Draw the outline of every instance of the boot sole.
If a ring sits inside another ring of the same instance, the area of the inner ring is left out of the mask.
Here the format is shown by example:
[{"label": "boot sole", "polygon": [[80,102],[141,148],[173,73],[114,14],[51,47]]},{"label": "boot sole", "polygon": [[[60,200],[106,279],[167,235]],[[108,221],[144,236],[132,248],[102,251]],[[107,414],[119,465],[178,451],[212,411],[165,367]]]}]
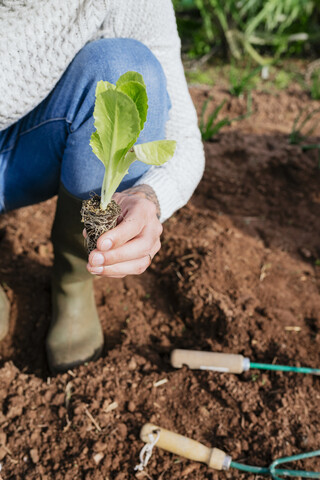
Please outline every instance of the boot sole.
[{"label": "boot sole", "polygon": [[48,357],[48,362],[49,368],[52,374],[55,374],[64,373],[69,370],[73,370],[72,369],[84,364],[88,362],[95,361],[100,357],[103,350],[104,344],[103,342],[102,344],[99,348],[95,350],[94,354],[89,357],[85,359],[72,362],[71,363],[55,365],[51,363],[49,358]]}]

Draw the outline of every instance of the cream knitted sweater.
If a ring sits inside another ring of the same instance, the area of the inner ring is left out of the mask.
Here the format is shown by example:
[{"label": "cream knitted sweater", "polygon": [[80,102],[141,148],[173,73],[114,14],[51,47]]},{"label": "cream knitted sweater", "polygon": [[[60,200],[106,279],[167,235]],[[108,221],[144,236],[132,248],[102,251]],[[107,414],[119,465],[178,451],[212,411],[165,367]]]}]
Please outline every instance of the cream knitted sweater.
[{"label": "cream knitted sweater", "polygon": [[166,129],[166,137],[178,141],[175,156],[166,164],[160,167],[153,167],[137,182],[150,185],[155,191],[161,207],[161,221],[165,220],[188,201],[201,178],[204,166],[204,154],[197,122],[196,113],[189,94],[180,57],[180,42],[177,32],[175,18],[171,0],[0,0],[0,130],[7,128],[38,105],[54,87],[75,55],[87,42],[100,38],[115,38],[120,37],[133,38],[142,42],[151,50],[161,63],[167,78],[168,91],[172,102],[172,107]]}]

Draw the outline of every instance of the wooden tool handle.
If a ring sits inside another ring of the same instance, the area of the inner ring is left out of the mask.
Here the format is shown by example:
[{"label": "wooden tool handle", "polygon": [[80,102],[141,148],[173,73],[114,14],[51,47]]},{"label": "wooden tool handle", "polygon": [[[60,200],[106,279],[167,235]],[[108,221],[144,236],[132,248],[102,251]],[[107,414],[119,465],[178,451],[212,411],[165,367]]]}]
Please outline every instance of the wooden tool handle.
[{"label": "wooden tool handle", "polygon": [[192,369],[198,369],[211,370],[221,372],[236,373],[238,374],[250,368],[250,363],[249,359],[244,357],[241,355],[220,353],[199,351],[178,349],[174,349],[171,354],[171,365],[176,368],[180,368],[185,365]]},{"label": "wooden tool handle", "polygon": [[140,439],[146,443],[149,441],[149,434],[152,433],[154,437],[158,431],[159,433],[159,438],[156,445],[161,448],[177,455],[188,459],[205,463],[210,467],[219,470],[226,470],[230,467],[231,457],[221,450],[214,448],[209,448],[198,442],[181,435],[159,427],[153,424],[147,423],[142,428],[140,434]]}]

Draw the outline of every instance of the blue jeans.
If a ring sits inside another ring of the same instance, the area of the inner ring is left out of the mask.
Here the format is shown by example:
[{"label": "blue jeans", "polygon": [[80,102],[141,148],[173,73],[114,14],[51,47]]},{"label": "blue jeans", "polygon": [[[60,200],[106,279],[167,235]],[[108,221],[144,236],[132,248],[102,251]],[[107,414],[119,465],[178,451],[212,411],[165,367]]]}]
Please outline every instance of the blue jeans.
[{"label": "blue jeans", "polygon": [[[115,84],[120,75],[130,70],[136,71],[142,74],[147,88],[149,106],[147,120],[137,143],[142,143],[165,138],[165,127],[170,107],[170,101],[166,88],[166,80],[161,65],[149,49],[140,42],[130,39],[102,39],[87,44],[76,56],[50,94],[32,111],[13,125],[0,132],[0,213],[46,200],[57,194],[60,181],[70,193],[81,199],[87,198],[92,191],[100,193],[104,172],[104,166],[93,153],[89,144],[91,134],[94,130],[93,108],[94,108],[96,82],[103,79]],[[149,168],[145,163],[135,161],[117,191],[121,191],[133,185]]]}]

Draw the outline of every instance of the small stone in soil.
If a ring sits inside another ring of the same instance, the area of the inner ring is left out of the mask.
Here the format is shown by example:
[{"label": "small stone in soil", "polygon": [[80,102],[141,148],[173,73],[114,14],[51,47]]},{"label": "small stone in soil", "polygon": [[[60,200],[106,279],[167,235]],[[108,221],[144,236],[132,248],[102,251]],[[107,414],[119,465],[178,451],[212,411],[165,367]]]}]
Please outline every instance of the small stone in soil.
[{"label": "small stone in soil", "polygon": [[39,454],[37,449],[35,448],[34,448],[30,450],[30,455],[31,459],[34,464],[38,463],[39,459]]},{"label": "small stone in soil", "polygon": [[102,453],[98,453],[93,456],[94,461],[96,464],[97,465],[99,464],[104,457],[104,454]]}]

